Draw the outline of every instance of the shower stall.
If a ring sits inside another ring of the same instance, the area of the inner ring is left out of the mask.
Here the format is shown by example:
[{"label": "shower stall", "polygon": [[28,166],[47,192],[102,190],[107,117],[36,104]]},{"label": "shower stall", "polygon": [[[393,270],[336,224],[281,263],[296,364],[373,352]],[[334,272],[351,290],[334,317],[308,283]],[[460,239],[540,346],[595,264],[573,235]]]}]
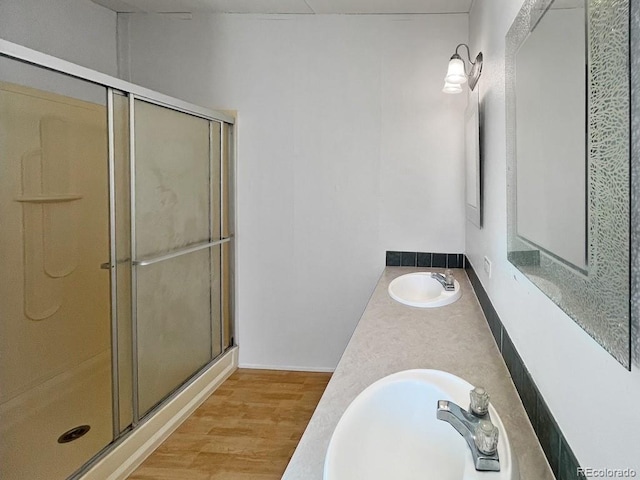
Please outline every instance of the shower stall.
[{"label": "shower stall", "polygon": [[0,294],[0,479],[75,478],[110,450],[234,347],[233,319],[234,273],[233,169],[234,119],[224,113],[207,110],[0,40]]}]

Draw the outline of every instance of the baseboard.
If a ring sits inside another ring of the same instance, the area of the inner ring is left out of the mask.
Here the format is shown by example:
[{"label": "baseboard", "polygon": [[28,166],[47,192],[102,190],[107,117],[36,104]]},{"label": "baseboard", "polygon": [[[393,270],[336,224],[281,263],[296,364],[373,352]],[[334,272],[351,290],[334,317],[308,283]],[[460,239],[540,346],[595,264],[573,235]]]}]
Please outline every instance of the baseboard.
[{"label": "baseboard", "polygon": [[335,368],[321,367],[307,367],[280,365],[275,365],[253,364],[243,363],[238,365],[238,368],[269,370],[295,371],[308,372],[330,373],[334,372]]},{"label": "baseboard", "polygon": [[236,347],[229,351],[217,362],[167,403],[150,418],[138,426],[109,452],[99,460],[80,478],[84,480],[124,480],[177,428],[236,370],[238,363],[238,348]]}]

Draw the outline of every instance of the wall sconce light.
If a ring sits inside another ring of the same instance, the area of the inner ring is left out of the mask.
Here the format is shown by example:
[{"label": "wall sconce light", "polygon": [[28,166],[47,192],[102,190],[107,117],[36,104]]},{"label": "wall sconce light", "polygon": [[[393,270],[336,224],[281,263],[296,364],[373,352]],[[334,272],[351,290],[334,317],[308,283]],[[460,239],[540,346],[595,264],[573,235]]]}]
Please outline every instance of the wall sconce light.
[{"label": "wall sconce light", "polygon": [[460,93],[462,92],[462,88],[460,84],[456,84],[450,83],[447,81],[445,81],[445,84],[442,91],[445,93],[454,94]]},{"label": "wall sconce light", "polygon": [[[471,61],[469,47],[465,44],[459,44],[456,48],[455,52],[451,57],[448,67],[447,73],[445,77],[445,84],[443,90],[444,93],[455,94],[462,92],[462,84],[468,81],[469,88],[473,91],[480,77],[482,69],[483,58],[482,51],[477,55],[474,62]],[[463,46],[467,49],[468,60],[471,66],[469,74],[467,76],[465,63],[458,53],[458,49]]]}]

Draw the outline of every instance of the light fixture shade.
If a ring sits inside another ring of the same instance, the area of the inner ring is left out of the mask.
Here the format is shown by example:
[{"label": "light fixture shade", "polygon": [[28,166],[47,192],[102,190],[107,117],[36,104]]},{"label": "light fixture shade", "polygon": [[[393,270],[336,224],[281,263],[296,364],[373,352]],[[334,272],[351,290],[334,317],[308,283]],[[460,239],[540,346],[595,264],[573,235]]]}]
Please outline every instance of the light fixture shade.
[{"label": "light fixture shade", "polygon": [[448,66],[448,70],[445,78],[445,82],[447,83],[459,85],[464,84],[467,80],[467,76],[464,68],[464,64],[461,58],[456,54],[452,56]]},{"label": "light fixture shade", "polygon": [[445,82],[444,86],[442,90],[444,93],[451,94],[457,94],[462,92],[462,88],[460,84],[456,84],[450,83],[445,81]]}]

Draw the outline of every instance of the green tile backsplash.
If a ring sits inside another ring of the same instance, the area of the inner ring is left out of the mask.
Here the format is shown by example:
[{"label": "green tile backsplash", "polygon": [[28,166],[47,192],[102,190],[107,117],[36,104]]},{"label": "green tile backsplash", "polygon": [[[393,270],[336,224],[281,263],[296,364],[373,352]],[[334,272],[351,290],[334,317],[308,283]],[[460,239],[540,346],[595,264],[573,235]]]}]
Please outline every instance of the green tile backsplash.
[{"label": "green tile backsplash", "polygon": [[459,253],[442,253],[420,252],[390,251],[386,251],[386,266],[400,266],[419,267],[458,268],[464,268],[465,256]]},{"label": "green tile backsplash", "polygon": [[490,300],[470,263],[465,259],[464,264],[470,280],[498,347],[502,355],[529,418],[554,475],[559,480],[585,479],[578,471],[579,465],[576,458],[546,404],[536,385],[514,346]]}]

